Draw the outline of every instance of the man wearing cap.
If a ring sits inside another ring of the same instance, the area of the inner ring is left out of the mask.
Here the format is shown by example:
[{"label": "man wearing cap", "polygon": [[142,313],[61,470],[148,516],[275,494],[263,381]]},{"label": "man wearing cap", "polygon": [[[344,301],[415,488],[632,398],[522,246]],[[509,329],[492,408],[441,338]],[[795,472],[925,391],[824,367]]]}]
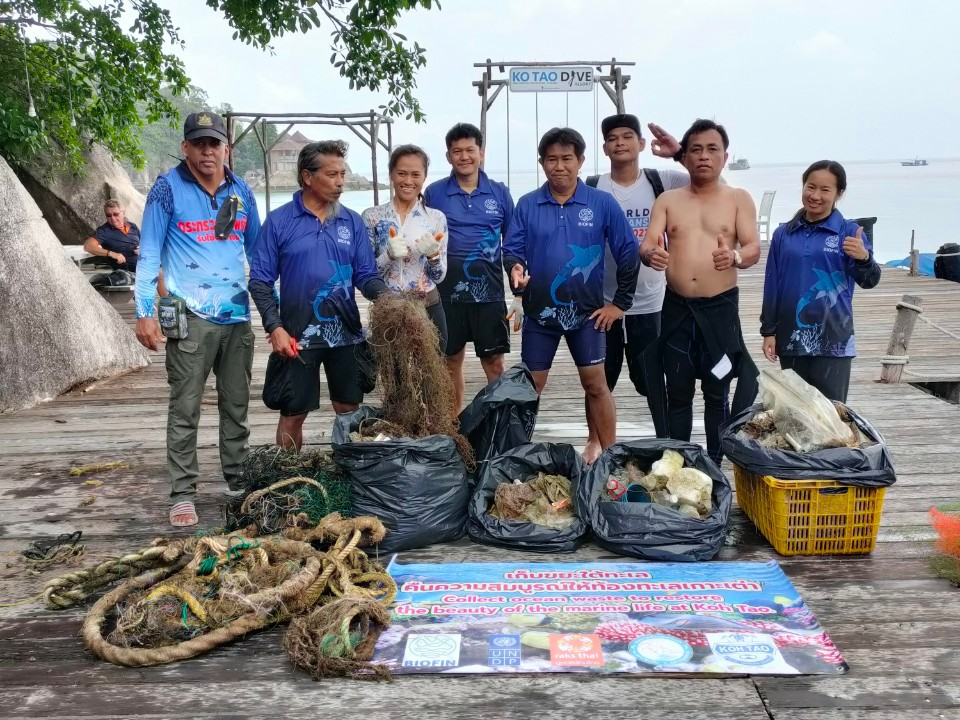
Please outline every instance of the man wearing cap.
[{"label": "man wearing cap", "polygon": [[148,196],[144,213],[136,288],[137,340],[153,351],[165,340],[157,320],[154,305],[161,263],[168,292],[185,304],[187,336],[166,342],[166,365],[170,394],[167,431],[167,469],[172,483],[170,521],[173,526],[195,525],[198,521],[194,503],[199,475],[196,446],[203,389],[211,368],[216,376],[220,421],[219,444],[222,472],[230,491],[249,448],[248,408],[254,338],[252,329],[244,261],[250,255],[261,225],[252,189],[225,166],[229,146],[222,117],[212,112],[199,112],[186,117],[181,149],[186,160],[157,179]]},{"label": "man wearing cap", "polygon": [[[623,211],[639,247],[646,234],[654,201],[663,191],[688,186],[690,181],[688,174],[680,170],[659,170],[641,167],[639,158],[646,145],[638,118],[631,114],[617,114],[605,118],[601,124],[604,154],[611,160],[610,173],[587,178],[586,183],[613,195]],[[613,391],[620,376],[625,355],[630,376],[638,392],[643,393],[640,359],[644,350],[658,338],[660,331],[660,313],[666,288],[664,273],[645,266],[640,266],[633,304],[622,319],[615,322],[607,333],[607,348],[605,374],[608,387]],[[658,157],[672,159],[681,147],[675,138],[658,125],[651,123],[647,125],[653,137],[651,152]],[[616,292],[616,264],[608,247],[604,259],[604,300],[611,303]],[[585,450],[590,453],[600,442],[591,433]]]}]

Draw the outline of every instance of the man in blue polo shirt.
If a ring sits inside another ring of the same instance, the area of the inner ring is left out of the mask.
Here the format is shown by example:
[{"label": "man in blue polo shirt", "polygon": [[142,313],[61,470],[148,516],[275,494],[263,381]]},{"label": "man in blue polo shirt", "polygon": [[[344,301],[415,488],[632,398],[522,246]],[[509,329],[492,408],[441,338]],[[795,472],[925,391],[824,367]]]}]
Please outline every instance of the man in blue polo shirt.
[{"label": "man in blue polo shirt", "polygon": [[[250,291],[260,313],[273,350],[268,365],[263,396],[275,398],[280,414],[276,439],[278,446],[301,448],[303,440],[303,424],[309,412],[320,408],[319,371],[323,366],[333,410],[338,413],[354,411],[364,399],[356,350],[364,338],[354,287],[371,301],[387,289],[380,277],[366,229],[360,215],[338,203],[346,179],[346,142],[322,141],[303,146],[298,158],[298,183],[302,189],[293,195],[293,200],[269,214],[258,239],[250,270]],[[278,307],[273,287],[279,278],[281,299]]]},{"label": "man in blue polo shirt", "polygon": [[455,390],[455,406],[458,410],[463,404],[464,387],[463,366],[466,342],[472,342],[489,384],[501,376],[504,370],[504,354],[510,351],[509,329],[506,317],[502,255],[502,237],[508,227],[515,205],[505,184],[490,180],[480,168],[484,158],[483,137],[479,129],[469,123],[459,123],[446,134],[447,159],[453,168],[450,176],[432,183],[424,192],[425,204],[444,213],[448,223],[447,274],[438,287],[448,327],[448,339],[445,351]]},{"label": "man in blue polo shirt", "polygon": [[[638,248],[623,212],[611,195],[586,186],[577,176],[584,161],[585,142],[580,134],[571,128],[553,128],[542,137],[537,150],[547,181],[541,188],[519,199],[504,244],[504,266],[509,272],[512,287],[523,292],[522,358],[532,373],[538,392],[542,392],[561,337],[565,338],[586,394],[587,422],[592,437],[598,438],[599,446],[586,446],[583,456],[589,463],[616,440],[616,408],[605,378],[605,333],[631,307],[637,283]],[[617,290],[611,303],[604,304],[604,247],[608,245],[616,263]]]},{"label": "man in blue polo shirt", "polygon": [[140,249],[140,228],[134,223],[126,219],[123,208],[118,200],[110,199],[104,205],[105,223],[98,227],[92,236],[85,241],[84,250],[92,255],[104,258],[114,270],[121,269],[135,273]]},{"label": "man in blue polo shirt", "polygon": [[249,256],[261,225],[252,189],[225,166],[228,151],[227,136],[222,117],[210,112],[190,113],[184,123],[183,162],[158,178],[146,199],[136,285],[136,338],[154,352],[165,339],[155,316],[154,304],[161,263],[166,290],[186,305],[187,336],[167,341],[165,361],[170,389],[167,434],[167,465],[172,484],[170,522],[175,526],[195,525],[198,521],[194,504],[199,474],[196,448],[198,426],[204,386],[211,370],[216,374],[220,423],[220,458],[224,477],[230,490],[249,449],[248,411],[254,338],[251,327],[244,259]]}]

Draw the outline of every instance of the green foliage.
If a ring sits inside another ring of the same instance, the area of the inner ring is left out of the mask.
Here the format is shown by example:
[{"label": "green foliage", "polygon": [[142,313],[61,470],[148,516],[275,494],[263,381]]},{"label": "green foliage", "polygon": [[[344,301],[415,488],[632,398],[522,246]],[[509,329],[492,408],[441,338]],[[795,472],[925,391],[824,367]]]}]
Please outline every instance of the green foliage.
[{"label": "green foliage", "polygon": [[[15,163],[27,164],[45,148],[78,171],[82,169],[84,152],[93,141],[105,145],[115,157],[138,169],[169,165],[180,143],[180,121],[184,113],[208,108],[204,92],[190,86],[180,58],[165,49],[185,49],[168,11],[155,0],[0,0],[0,154]],[[425,117],[413,93],[416,71],[425,64],[424,49],[394,30],[400,15],[409,9],[439,7],[435,0],[271,0],[257,3],[246,0],[206,0],[207,5],[221,12],[234,30],[234,38],[267,50],[272,40],[287,33],[307,32],[328,23],[332,28],[332,62],[353,87],[380,91],[384,85],[391,100],[381,107],[388,114],[421,120]],[[263,166],[259,145],[251,133],[237,151],[237,168],[240,172]],[[35,118],[28,111],[31,97],[36,110]]]},{"label": "green foliage", "polygon": [[207,5],[224,13],[235,31],[233,37],[254,46],[269,49],[272,38],[289,33],[309,31],[326,23],[333,26],[330,61],[349,82],[350,88],[362,88],[377,91],[385,84],[391,100],[379,107],[388,115],[405,117],[419,122],[426,118],[414,94],[416,71],[426,64],[425,49],[395,30],[399,16],[404,12],[420,7],[426,9],[440,6],[436,0],[275,0],[259,3],[242,0],[206,0]]},{"label": "green foliage", "polygon": [[[17,134],[0,136],[0,153],[15,162],[26,163],[42,147],[48,146],[78,171],[82,166],[84,149],[92,139],[106,146],[114,156],[129,158],[135,166],[141,167],[145,159],[137,136],[142,124],[175,116],[175,109],[161,88],[168,85],[175,95],[187,87],[183,64],[175,55],[163,52],[166,43],[183,48],[168,12],[152,0],[102,0],[95,8],[80,0],[18,0],[0,3],[0,104]],[[37,112],[36,122],[17,122],[18,110],[25,116],[31,95]],[[132,11],[132,24],[126,30],[121,25],[125,10]],[[29,30],[29,40],[21,32]],[[26,88],[29,70],[29,96]]]}]

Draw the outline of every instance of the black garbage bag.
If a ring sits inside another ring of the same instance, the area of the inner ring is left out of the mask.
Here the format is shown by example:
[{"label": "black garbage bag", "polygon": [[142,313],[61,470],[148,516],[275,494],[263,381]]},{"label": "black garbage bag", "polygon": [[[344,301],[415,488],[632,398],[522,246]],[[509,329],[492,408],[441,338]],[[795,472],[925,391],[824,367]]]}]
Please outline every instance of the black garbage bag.
[{"label": "black garbage bag", "polygon": [[882,487],[892,485],[896,480],[896,475],[884,441],[879,431],[864,418],[847,406],[843,405],[853,422],[863,434],[877,443],[865,448],[831,448],[804,453],[766,448],[756,441],[737,435],[743,426],[764,408],[759,402],[740,413],[720,427],[723,452],[732,462],[751,473],[771,476],[781,480],[832,480],[845,485],[868,487]]},{"label": "black garbage bag", "polygon": [[[520,446],[489,460],[480,473],[469,507],[468,533],[475,542],[510,549],[553,553],[574,551],[585,541],[588,531],[588,523],[578,507],[578,498],[583,475],[583,462],[576,450],[569,444],[537,443]],[[566,529],[555,529],[525,521],[507,521],[491,516],[489,512],[498,485],[518,479],[524,482],[535,477],[542,472],[549,475],[559,475],[570,479],[574,516],[572,524]]]},{"label": "black garbage bag", "polygon": [[486,386],[462,412],[459,417],[460,431],[468,440],[474,451],[478,467],[477,474],[479,475],[485,462],[531,441],[538,410],[539,402],[532,376],[524,364],[520,364],[505,371],[501,377]]},{"label": "black garbage bag", "polygon": [[466,469],[453,439],[447,436],[435,435],[419,439],[402,438],[379,442],[351,442],[349,434],[358,430],[362,422],[380,419],[379,409],[363,406],[355,412],[338,415],[333,428],[333,459],[350,479],[352,490],[352,512],[354,516],[377,516],[389,530],[387,536],[377,547],[380,553],[390,553],[458,539],[463,533],[467,518],[469,491]]},{"label": "black garbage bag", "polygon": [[934,276],[940,279],[946,279],[955,282],[960,282],[960,246],[956,243],[945,243],[938,248],[934,261]]},{"label": "black garbage bag", "polygon": [[[587,471],[579,505],[586,508],[595,544],[617,554],[657,561],[697,561],[713,559],[721,549],[732,504],[732,490],[728,479],[699,445],[676,440],[649,438],[614,445],[607,449]],[[683,455],[686,467],[693,467],[713,478],[712,513],[704,520],[688,517],[670,508],[654,503],[649,503],[606,500],[603,492],[608,479],[632,457],[646,469],[661,458],[665,449],[672,449]]]},{"label": "black garbage bag", "polygon": [[96,288],[117,287],[123,287],[135,285],[136,279],[134,273],[121,269],[116,269],[111,272],[95,275],[90,280],[91,285]]}]

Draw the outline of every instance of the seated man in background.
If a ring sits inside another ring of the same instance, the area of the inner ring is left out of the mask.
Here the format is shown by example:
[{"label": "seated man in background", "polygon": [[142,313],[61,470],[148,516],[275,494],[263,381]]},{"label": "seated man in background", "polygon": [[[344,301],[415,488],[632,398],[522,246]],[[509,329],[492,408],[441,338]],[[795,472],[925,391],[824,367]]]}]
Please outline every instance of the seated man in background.
[{"label": "seated man in background", "polygon": [[92,237],[88,238],[84,244],[84,250],[94,256],[104,258],[114,271],[120,269],[135,273],[140,249],[140,229],[135,223],[126,220],[122,206],[118,200],[110,199],[104,205],[106,222],[97,228]]}]

